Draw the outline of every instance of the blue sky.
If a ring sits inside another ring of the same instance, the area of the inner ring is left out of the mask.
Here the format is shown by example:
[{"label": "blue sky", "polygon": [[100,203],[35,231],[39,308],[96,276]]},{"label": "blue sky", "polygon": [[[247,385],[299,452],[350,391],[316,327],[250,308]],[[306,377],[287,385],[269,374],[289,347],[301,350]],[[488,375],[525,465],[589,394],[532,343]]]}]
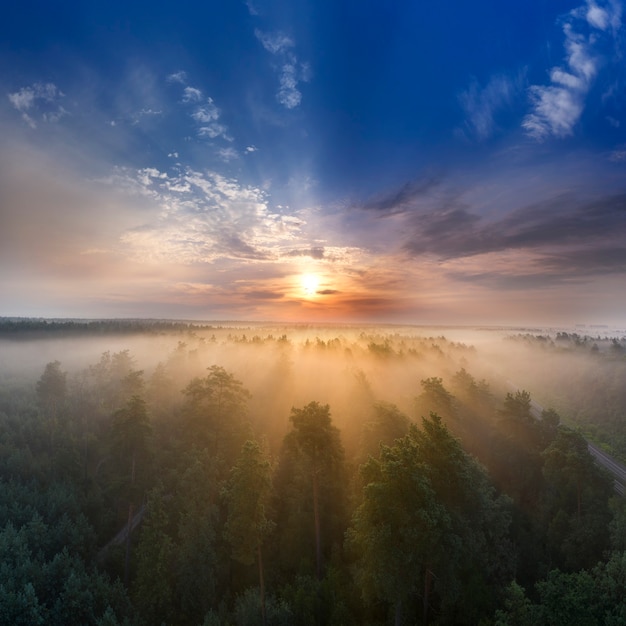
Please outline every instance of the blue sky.
[{"label": "blue sky", "polygon": [[76,2],[52,3],[35,0],[5,8],[0,32],[0,315],[87,317],[162,317],[215,319],[437,323],[626,323],[626,46],[622,1],[449,3],[237,0],[165,3]]}]

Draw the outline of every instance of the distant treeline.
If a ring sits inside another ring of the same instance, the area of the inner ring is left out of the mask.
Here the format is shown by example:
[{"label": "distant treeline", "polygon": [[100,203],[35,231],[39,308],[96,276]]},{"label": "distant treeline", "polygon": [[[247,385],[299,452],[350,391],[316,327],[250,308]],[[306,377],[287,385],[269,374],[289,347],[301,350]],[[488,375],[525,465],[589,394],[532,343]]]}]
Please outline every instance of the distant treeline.
[{"label": "distant treeline", "polygon": [[21,339],[34,339],[48,337],[93,336],[135,334],[153,334],[205,330],[215,328],[209,324],[189,322],[143,319],[77,320],[63,320],[31,318],[0,318],[0,338]]}]

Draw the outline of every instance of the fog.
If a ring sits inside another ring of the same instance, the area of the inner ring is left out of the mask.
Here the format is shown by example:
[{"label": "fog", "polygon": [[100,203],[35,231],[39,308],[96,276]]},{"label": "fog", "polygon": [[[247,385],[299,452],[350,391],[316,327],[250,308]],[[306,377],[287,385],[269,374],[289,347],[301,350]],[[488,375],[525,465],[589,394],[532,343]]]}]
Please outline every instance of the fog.
[{"label": "fog", "polygon": [[[250,393],[247,415],[257,434],[267,436],[275,449],[289,427],[289,411],[314,400],[330,406],[333,421],[340,430],[347,450],[355,447],[364,422],[370,418],[375,403],[391,402],[412,419],[419,419],[415,399],[422,392],[421,380],[438,376],[450,390],[454,374],[462,368],[477,380],[486,380],[494,397],[501,401],[512,388],[526,389],[542,406],[556,408],[563,422],[594,430],[594,420],[615,421],[605,410],[605,401],[615,404],[616,387],[624,376],[622,353],[624,333],[618,329],[590,329],[594,334],[585,335],[580,329],[551,329],[443,327],[256,325],[225,324],[212,326],[174,326],[166,330],[144,328],[136,332],[75,336],[53,332],[0,339],[0,383],[5,393],[14,388],[32,389],[48,362],[59,361],[67,376],[70,393],[79,393],[83,380],[105,355],[127,354],[132,371],[141,371],[146,399],[160,419],[167,419],[168,409],[173,415],[184,400],[183,391],[194,378],[207,376],[207,368],[218,365],[236,377]],[[156,369],[167,384],[153,380]]]}]

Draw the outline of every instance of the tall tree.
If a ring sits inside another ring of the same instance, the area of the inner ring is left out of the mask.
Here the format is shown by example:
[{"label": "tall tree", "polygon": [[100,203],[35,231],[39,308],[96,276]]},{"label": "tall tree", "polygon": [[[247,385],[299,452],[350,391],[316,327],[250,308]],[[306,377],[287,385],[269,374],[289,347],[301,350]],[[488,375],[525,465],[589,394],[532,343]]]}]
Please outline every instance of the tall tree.
[{"label": "tall tree", "polygon": [[183,411],[184,417],[185,436],[196,445],[206,446],[211,453],[222,457],[226,465],[231,466],[249,433],[246,422],[247,402],[251,394],[245,389],[241,381],[222,367],[214,365],[208,368],[208,375],[203,378],[194,378],[185,389],[186,403]]},{"label": "tall tree", "polygon": [[55,419],[66,400],[67,394],[67,373],[61,370],[61,363],[57,360],[47,364],[43,373],[36,385],[37,398],[41,407],[48,417]]},{"label": "tall tree", "polygon": [[137,468],[139,463],[147,460],[149,449],[149,440],[151,433],[151,427],[146,404],[144,400],[138,396],[132,396],[124,407],[114,413],[111,429],[111,438],[113,457],[119,460],[121,467],[125,466],[128,473],[128,509],[124,584],[128,584],[130,549],[130,539],[132,528],[134,509],[143,494],[143,485],[139,482],[139,493],[137,493]]},{"label": "tall tree", "polygon": [[612,481],[606,472],[596,464],[587,447],[587,442],[580,434],[561,426],[554,440],[543,453],[543,473],[546,483],[543,501],[544,522],[547,529],[548,548],[559,566],[574,569],[593,566],[600,554],[609,547],[609,536],[606,531],[610,516],[608,501],[612,491]]},{"label": "tall tree", "polygon": [[339,431],[332,423],[329,405],[322,405],[314,401],[301,408],[292,408],[290,419],[294,427],[285,437],[281,454],[277,483],[278,497],[283,500],[279,504],[279,510],[282,514],[283,531],[287,527],[297,525],[296,519],[302,516],[302,511],[310,506],[302,502],[302,490],[307,489],[312,497],[313,525],[314,529],[316,573],[319,579],[322,574],[323,542],[322,531],[322,510],[327,517],[325,525],[329,533],[333,533],[337,518],[341,518],[344,451],[341,443]]},{"label": "tall tree", "polygon": [[271,463],[257,442],[249,440],[244,445],[240,457],[232,469],[230,478],[224,490],[224,494],[228,508],[225,535],[231,546],[233,558],[245,565],[251,565],[256,558],[258,568],[262,621],[266,624],[265,589],[262,550],[264,541],[274,524],[267,516],[267,509],[271,494]]}]

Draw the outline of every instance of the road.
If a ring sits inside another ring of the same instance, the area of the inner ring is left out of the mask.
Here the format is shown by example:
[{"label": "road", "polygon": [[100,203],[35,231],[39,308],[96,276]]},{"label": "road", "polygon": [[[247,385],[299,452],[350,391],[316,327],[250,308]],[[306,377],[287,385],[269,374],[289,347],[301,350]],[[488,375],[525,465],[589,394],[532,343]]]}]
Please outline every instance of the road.
[{"label": "road", "polygon": [[615,491],[622,496],[626,495],[626,467],[618,462],[592,443],[587,442],[589,451],[595,459],[597,463],[604,467],[613,475]]},{"label": "road", "polygon": [[[614,487],[616,492],[622,496],[626,496],[626,467],[598,447],[594,444],[587,441],[588,450],[598,464],[607,469],[612,475],[614,479]],[[544,408],[534,400],[531,400],[531,413],[535,418],[540,419]],[[507,386],[517,392],[521,389],[512,382],[507,380]]]}]

